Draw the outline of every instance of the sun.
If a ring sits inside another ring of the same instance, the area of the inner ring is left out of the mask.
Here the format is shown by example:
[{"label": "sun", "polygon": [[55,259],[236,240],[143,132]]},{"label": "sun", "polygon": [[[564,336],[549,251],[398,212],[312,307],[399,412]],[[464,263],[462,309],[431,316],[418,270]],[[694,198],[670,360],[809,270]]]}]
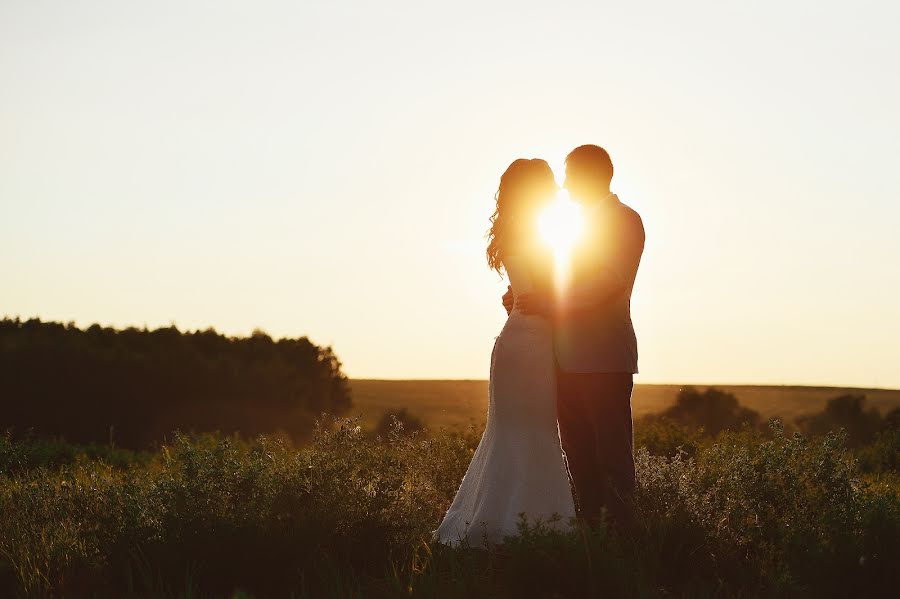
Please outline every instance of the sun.
[{"label": "sun", "polygon": [[550,247],[553,252],[558,286],[564,282],[568,272],[571,252],[581,236],[584,228],[584,219],[580,205],[572,201],[565,190],[560,190],[555,201],[540,214],[538,221],[538,228],[542,241]]},{"label": "sun", "polygon": [[557,256],[567,256],[580,237],[583,231],[584,223],[581,207],[569,198],[568,193],[562,189],[557,196],[556,200],[552,203],[540,214],[538,222],[539,231],[543,242],[550,246]]}]

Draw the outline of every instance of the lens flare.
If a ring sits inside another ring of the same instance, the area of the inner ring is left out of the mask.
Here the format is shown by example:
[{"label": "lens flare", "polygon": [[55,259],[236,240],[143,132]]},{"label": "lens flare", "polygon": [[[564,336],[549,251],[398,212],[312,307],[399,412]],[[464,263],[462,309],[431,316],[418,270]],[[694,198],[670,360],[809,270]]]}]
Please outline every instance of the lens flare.
[{"label": "lens flare", "polygon": [[584,225],[584,219],[580,205],[572,201],[565,190],[561,190],[552,204],[546,208],[539,217],[538,226],[541,238],[552,250],[554,255],[555,279],[557,291],[561,291],[564,287],[568,278],[572,250],[583,233]]}]

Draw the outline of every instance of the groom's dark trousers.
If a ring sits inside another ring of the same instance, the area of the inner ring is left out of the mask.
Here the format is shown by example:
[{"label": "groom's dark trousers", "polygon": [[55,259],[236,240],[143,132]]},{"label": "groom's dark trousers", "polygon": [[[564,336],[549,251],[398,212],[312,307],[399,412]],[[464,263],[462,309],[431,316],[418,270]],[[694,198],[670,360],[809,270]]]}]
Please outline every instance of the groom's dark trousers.
[{"label": "groom's dark trousers", "polygon": [[602,520],[604,508],[611,524],[620,529],[627,529],[632,523],[631,501],[635,488],[635,469],[633,455],[633,436],[631,406],[633,375],[629,373],[570,373],[557,371],[558,389],[557,414],[561,440],[580,518],[592,525]]},{"label": "groom's dark trousers", "polygon": [[557,414],[561,439],[580,517],[592,525],[602,518],[604,510],[613,525],[623,531],[633,525],[631,502],[635,488],[631,407],[633,376],[637,371],[637,342],[630,314],[630,300],[645,241],[644,228],[639,214],[619,201],[617,196],[611,194],[593,207],[592,228],[596,233],[573,264],[571,295],[563,300],[571,310],[556,321],[554,338],[558,380]]}]

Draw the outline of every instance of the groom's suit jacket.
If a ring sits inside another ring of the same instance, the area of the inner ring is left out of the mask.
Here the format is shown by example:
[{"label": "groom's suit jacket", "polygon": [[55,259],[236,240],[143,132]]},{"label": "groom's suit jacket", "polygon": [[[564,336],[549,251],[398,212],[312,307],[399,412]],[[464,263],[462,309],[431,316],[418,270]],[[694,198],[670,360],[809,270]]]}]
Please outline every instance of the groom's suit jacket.
[{"label": "groom's suit jacket", "polygon": [[[598,373],[638,373],[637,343],[630,313],[630,303],[633,286],[643,250],[645,237],[643,225],[638,213],[621,202],[615,194],[611,194],[597,204],[585,207],[585,228],[580,243],[573,249],[568,285],[564,288],[562,301],[570,300],[577,306],[580,301],[589,307],[562,318],[556,323],[554,339],[557,364],[563,372]],[[619,283],[620,291],[600,302],[594,301],[603,295],[600,274],[608,281],[610,274]]]}]

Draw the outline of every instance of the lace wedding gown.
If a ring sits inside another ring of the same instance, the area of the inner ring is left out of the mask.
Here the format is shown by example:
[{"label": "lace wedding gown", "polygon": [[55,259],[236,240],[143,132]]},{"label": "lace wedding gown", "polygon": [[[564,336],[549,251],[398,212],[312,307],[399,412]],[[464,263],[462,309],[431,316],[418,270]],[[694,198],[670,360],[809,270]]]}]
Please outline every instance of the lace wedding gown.
[{"label": "lace wedding gown", "polygon": [[[465,539],[471,546],[503,542],[503,537],[517,534],[519,515],[523,512],[531,524],[539,519],[545,522],[556,513],[562,518],[551,526],[560,529],[567,528],[575,510],[559,439],[556,415],[556,382],[551,323],[543,317],[523,314],[515,306],[495,342],[491,358],[488,417],[484,433],[455,498],[435,534],[436,540],[455,546]],[[503,261],[515,296],[532,291],[535,284],[526,258],[508,257]]]}]

